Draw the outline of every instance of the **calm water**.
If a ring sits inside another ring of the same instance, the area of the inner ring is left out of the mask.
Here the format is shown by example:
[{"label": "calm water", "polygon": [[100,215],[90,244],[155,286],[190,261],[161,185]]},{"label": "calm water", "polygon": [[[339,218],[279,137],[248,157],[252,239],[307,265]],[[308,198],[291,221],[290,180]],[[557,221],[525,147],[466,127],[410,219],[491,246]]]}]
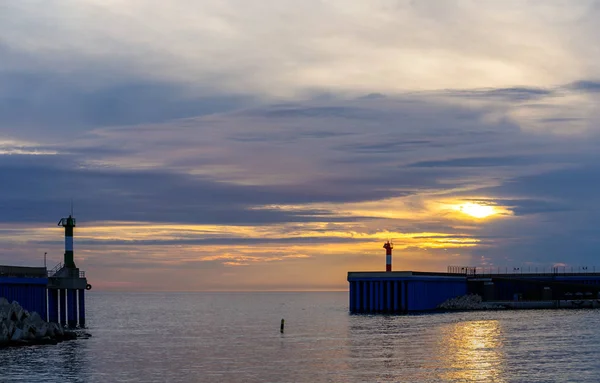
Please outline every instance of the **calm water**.
[{"label": "calm water", "polygon": [[[88,294],[88,323],[92,338],[48,346],[0,350],[0,381],[14,382],[334,382],[600,382],[600,310],[483,312],[406,316],[368,316],[347,314],[347,293],[93,293]],[[281,318],[286,318],[285,334],[278,332]]]}]

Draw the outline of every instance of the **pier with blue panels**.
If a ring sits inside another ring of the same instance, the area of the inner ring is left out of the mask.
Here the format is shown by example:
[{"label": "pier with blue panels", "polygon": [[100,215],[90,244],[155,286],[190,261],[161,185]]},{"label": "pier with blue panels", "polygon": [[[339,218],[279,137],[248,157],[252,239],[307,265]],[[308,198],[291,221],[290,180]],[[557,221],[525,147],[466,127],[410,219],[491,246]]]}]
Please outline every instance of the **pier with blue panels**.
[{"label": "pier with blue panels", "polygon": [[348,272],[348,279],[350,291],[349,296],[349,303],[350,311],[354,313],[404,313],[416,311],[424,311],[436,308],[440,304],[448,299],[467,294],[466,275],[451,275],[444,273],[434,273],[407,271],[399,271],[397,272]]},{"label": "pier with blue panels", "polygon": [[[549,273],[524,272],[519,268],[512,268],[513,273],[508,273],[508,267],[503,274],[500,268],[481,268],[466,266],[449,266],[446,272],[392,271],[392,256],[393,242],[387,241],[383,247],[386,251],[386,272],[349,272],[347,279],[349,283],[349,312],[354,313],[384,313],[395,314],[436,310],[440,304],[450,299],[470,294],[476,294],[482,297],[483,301],[492,302],[556,302],[551,307],[596,307],[600,305],[600,273],[592,272],[586,267],[568,272],[566,267],[552,267]],[[531,307],[537,306],[521,304],[516,306]],[[545,303],[538,307],[548,307]],[[564,305],[559,302],[569,303]]]},{"label": "pier with blue panels", "polygon": [[600,273],[592,272],[560,272],[556,270],[549,273],[478,273],[475,268],[462,268],[463,272],[452,272],[444,273],[408,271],[386,272],[348,272],[349,292],[349,308],[351,313],[386,313],[397,314],[435,310],[440,304],[449,299],[469,294],[479,294],[486,302],[512,302],[571,301],[600,300]]},{"label": "pier with blue panels", "polygon": [[46,293],[48,281],[45,267],[40,267],[0,266],[0,297],[5,297],[9,302],[18,301],[25,310],[38,312],[45,319],[47,299]]},{"label": "pier with blue panels", "polygon": [[51,270],[43,267],[0,266],[0,297],[6,298],[9,302],[16,301],[25,309],[31,312],[35,311],[44,319],[70,328],[85,327],[86,322],[85,311],[85,291],[91,289],[91,285],[87,283],[85,272],[76,267],[74,260],[73,243],[73,230],[77,222],[71,215],[67,218],[62,218],[57,225],[65,227],[65,246],[64,261]]}]

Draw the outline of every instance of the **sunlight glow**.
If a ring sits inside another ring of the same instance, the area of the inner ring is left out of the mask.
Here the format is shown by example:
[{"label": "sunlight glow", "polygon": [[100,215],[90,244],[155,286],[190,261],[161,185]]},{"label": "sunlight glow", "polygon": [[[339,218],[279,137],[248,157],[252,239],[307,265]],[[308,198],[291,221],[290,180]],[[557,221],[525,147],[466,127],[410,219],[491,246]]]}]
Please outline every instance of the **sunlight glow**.
[{"label": "sunlight glow", "polygon": [[455,209],[463,213],[476,218],[485,218],[492,215],[497,214],[496,210],[493,206],[474,203],[469,202],[455,207]]},{"label": "sunlight glow", "polygon": [[441,355],[445,355],[443,362],[444,368],[439,380],[448,381],[493,382],[503,382],[502,376],[506,358],[503,352],[504,348],[501,324],[496,320],[481,320],[479,321],[464,321],[450,325],[443,329],[439,341]]}]

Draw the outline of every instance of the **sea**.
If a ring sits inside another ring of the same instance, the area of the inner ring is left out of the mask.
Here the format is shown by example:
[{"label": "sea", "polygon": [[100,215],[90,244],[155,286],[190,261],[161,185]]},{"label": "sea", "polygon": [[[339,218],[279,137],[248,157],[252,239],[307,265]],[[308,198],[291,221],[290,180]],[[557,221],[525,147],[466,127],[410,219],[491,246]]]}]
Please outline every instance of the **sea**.
[{"label": "sea", "polygon": [[[53,345],[0,349],[0,382],[600,382],[600,310],[541,310],[462,312],[409,315],[351,315],[348,311],[348,294],[343,292],[143,293],[91,292],[87,294],[87,330],[93,337]],[[285,320],[283,334],[280,330],[281,319]]]}]

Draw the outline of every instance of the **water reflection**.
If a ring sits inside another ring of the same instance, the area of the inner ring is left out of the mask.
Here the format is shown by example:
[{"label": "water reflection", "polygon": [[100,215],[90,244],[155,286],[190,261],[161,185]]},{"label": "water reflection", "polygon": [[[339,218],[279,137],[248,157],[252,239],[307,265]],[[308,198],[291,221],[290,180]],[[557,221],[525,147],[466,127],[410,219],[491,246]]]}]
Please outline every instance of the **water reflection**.
[{"label": "water reflection", "polygon": [[0,350],[0,366],[2,366],[2,373],[1,382],[13,382],[52,381],[89,382],[89,356],[87,350],[87,340],[75,340],[61,343],[57,345],[49,345],[12,348]]},{"label": "water reflection", "polygon": [[445,326],[441,329],[442,335],[439,340],[439,354],[441,359],[442,371],[440,378],[451,381],[486,382],[505,382],[503,364],[504,360],[501,327],[498,320],[484,320],[482,321],[473,321],[461,322]]},{"label": "water reflection", "polygon": [[426,322],[415,317],[401,316],[361,316],[352,316],[349,327],[347,339],[348,359],[347,358],[348,368],[354,378],[360,378],[360,381],[377,382],[397,382],[416,381],[421,382],[428,381],[427,374],[431,371],[424,366],[432,363],[429,356],[435,354],[431,352],[434,345],[428,340],[432,332],[427,329]]}]

